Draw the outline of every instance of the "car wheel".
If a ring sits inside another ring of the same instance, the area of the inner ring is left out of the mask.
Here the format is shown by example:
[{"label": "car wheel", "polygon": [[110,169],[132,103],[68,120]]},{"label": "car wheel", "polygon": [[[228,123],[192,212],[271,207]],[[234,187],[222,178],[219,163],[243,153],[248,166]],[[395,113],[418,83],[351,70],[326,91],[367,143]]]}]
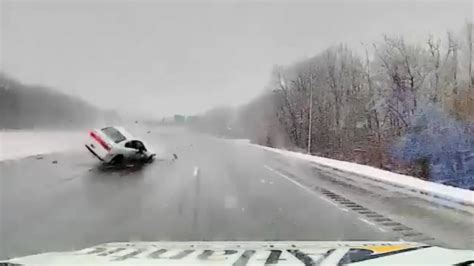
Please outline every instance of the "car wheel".
[{"label": "car wheel", "polygon": [[148,157],[148,161],[146,161],[150,163],[153,162],[154,159],[155,161],[155,155],[157,154],[153,154]]},{"label": "car wheel", "polygon": [[116,155],[110,162],[110,164],[114,165],[118,165],[122,164],[124,160],[124,156],[122,155]]}]

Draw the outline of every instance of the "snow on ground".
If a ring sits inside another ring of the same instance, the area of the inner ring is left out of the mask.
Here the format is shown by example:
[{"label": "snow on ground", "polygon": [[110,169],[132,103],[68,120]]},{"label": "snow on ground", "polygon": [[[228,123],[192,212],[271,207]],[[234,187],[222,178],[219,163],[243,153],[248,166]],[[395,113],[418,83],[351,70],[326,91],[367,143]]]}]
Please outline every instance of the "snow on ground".
[{"label": "snow on ground", "polygon": [[17,159],[40,154],[44,154],[69,150],[83,149],[86,138],[85,132],[63,131],[0,131],[0,161]]},{"label": "snow on ground", "polygon": [[304,160],[346,172],[364,176],[368,178],[403,187],[408,189],[442,198],[451,201],[474,206],[474,191],[448,186],[442,184],[426,181],[410,176],[399,174],[369,166],[350,162],[331,159],[290,151],[266,147],[258,145],[253,145],[255,146],[293,158]]}]

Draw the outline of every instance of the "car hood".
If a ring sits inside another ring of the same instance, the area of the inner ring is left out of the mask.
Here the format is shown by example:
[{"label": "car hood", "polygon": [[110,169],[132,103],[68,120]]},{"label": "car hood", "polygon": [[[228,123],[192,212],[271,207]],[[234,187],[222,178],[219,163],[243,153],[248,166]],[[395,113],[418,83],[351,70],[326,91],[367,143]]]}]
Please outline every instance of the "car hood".
[{"label": "car hood", "polygon": [[455,250],[409,242],[308,242],[304,241],[248,242],[121,242],[104,244],[76,251],[46,253],[12,259],[7,262],[23,265],[69,265],[73,264],[94,265],[127,265],[131,264],[146,265],[262,265],[270,264],[281,265],[339,265],[343,264],[366,265],[415,265],[419,264],[432,265],[451,265],[468,263],[474,259],[474,251],[466,250]]}]

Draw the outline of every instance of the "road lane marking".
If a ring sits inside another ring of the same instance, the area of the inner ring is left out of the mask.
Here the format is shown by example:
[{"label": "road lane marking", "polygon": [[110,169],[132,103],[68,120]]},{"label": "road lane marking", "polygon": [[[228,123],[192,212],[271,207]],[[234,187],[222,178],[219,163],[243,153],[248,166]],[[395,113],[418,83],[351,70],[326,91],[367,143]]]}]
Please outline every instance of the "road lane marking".
[{"label": "road lane marking", "polygon": [[[264,164],[264,168],[286,179],[294,184],[310,193],[315,194],[316,194],[316,192],[305,186],[295,181],[288,176],[276,170],[269,166],[265,165]],[[323,196],[319,195],[318,195],[320,199],[321,199],[335,206],[340,210],[348,213],[348,209],[340,207],[340,206]],[[359,217],[358,219],[363,222],[376,228],[380,231],[382,232],[386,232],[386,230],[367,220],[363,218]]]},{"label": "road lane marking", "polygon": [[294,184],[310,193],[314,194],[314,192],[310,189],[309,188],[304,186],[297,182],[292,179],[284,174],[274,169],[273,168],[266,165],[264,165],[264,169],[265,168],[270,171],[286,179]]},{"label": "road lane marking", "polygon": [[196,177],[197,177],[199,173],[199,169],[198,166],[195,166],[193,172],[193,176]]},{"label": "road lane marking", "polygon": [[373,223],[363,218],[359,217],[358,219],[363,222],[372,226],[375,226],[376,228],[376,224]]},{"label": "road lane marking", "polygon": [[[316,194],[316,192],[305,186],[295,181],[286,175],[278,171],[267,165],[264,165],[264,168],[282,177],[296,185],[301,188],[312,194]],[[338,205],[323,196],[319,196],[321,199],[339,208],[340,209]]]},{"label": "road lane marking", "polygon": [[319,196],[319,198],[335,206],[339,208],[339,206],[335,203],[323,196]]}]

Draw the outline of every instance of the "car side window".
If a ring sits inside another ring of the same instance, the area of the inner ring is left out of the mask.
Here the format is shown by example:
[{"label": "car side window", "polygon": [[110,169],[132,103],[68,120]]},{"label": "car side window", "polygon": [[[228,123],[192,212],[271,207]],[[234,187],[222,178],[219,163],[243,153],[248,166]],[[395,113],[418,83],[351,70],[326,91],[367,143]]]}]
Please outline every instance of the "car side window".
[{"label": "car side window", "polygon": [[131,148],[136,149],[133,144],[133,141],[129,141],[123,145],[127,148]]},{"label": "car side window", "polygon": [[146,151],[146,149],[144,145],[141,141],[135,141],[135,145],[136,149],[140,150],[141,151]]},{"label": "car side window", "polygon": [[104,134],[116,143],[119,143],[125,140],[126,138],[122,133],[113,127],[107,127],[102,129],[101,129]]},{"label": "car side window", "polygon": [[135,140],[133,140],[128,142],[123,145],[127,148],[130,148],[135,149],[141,151],[147,151],[144,145],[141,141]]}]

